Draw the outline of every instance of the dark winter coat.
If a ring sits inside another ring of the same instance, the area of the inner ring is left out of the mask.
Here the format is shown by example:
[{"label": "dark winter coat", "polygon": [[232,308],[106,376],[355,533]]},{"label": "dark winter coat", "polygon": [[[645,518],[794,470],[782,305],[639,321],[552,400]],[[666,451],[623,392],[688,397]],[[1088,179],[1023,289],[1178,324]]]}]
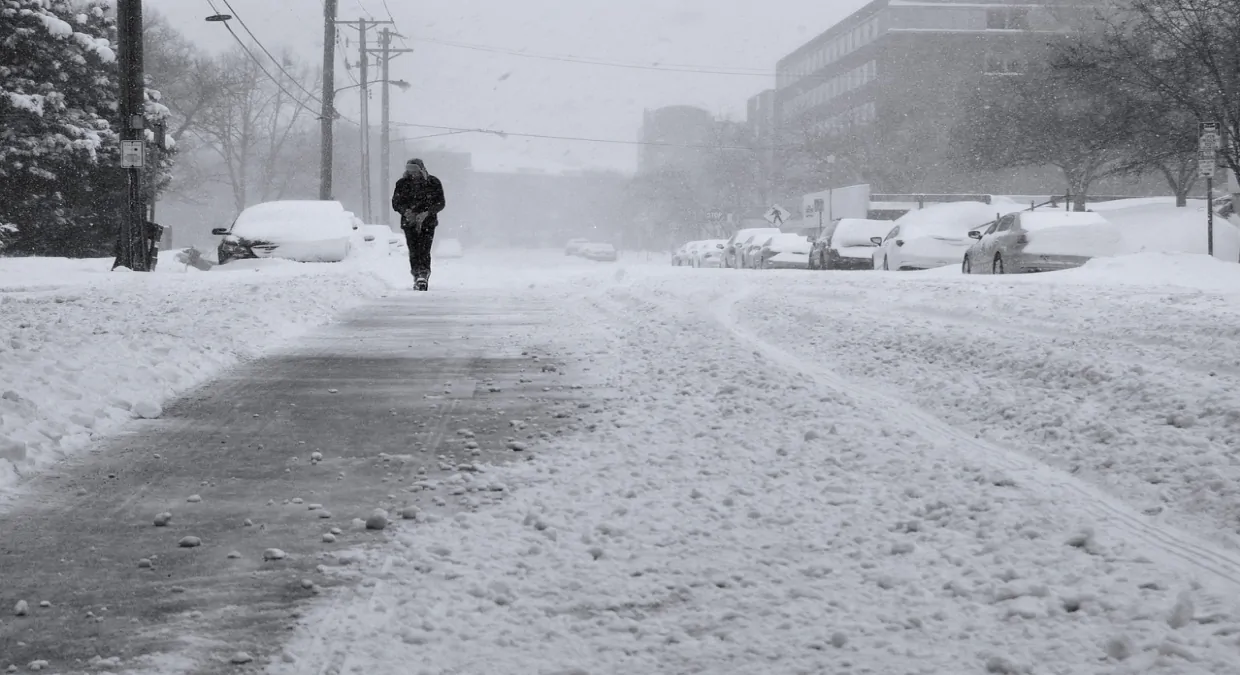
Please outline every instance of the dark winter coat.
[{"label": "dark winter coat", "polygon": [[392,208],[398,213],[402,214],[402,227],[408,227],[414,223],[404,216],[406,211],[411,210],[415,213],[426,212],[430,214],[422,225],[432,230],[438,225],[437,214],[447,206],[441,181],[434,176],[421,177],[406,174],[397,181],[392,198]]}]

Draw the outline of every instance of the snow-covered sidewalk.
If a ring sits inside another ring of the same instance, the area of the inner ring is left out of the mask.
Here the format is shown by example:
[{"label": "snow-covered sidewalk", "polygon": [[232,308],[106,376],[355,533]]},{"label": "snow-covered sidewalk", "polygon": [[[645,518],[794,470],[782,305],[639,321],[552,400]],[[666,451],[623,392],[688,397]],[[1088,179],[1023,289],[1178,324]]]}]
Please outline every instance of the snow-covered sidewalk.
[{"label": "snow-covered sidewalk", "polygon": [[165,402],[242,359],[254,357],[312,326],[324,323],[340,311],[386,291],[402,281],[397,264],[361,258],[337,265],[308,265],[276,261],[238,263],[203,272],[179,264],[166,254],[156,273],[107,272],[111,261],[0,257],[0,417],[0,495],[19,478],[79,451],[100,435],[111,432],[130,419],[158,417]]},{"label": "snow-covered sidewalk", "polygon": [[[497,504],[447,519],[428,514],[395,530],[389,546],[368,553],[359,571],[368,581],[311,611],[271,672],[464,673],[806,673],[1232,673],[1240,660],[1239,559],[1182,532],[1155,524],[1078,478],[951,425],[874,387],[855,388],[832,369],[875,356],[858,345],[846,359],[811,351],[836,341],[830,306],[816,303],[843,288],[913,289],[919,283],[955,283],[918,277],[893,282],[884,275],[796,275],[631,268],[614,281],[594,276],[567,287],[538,288],[561,312],[544,333],[562,361],[608,375],[608,401],[588,410],[564,409],[579,419],[574,432],[535,450],[537,460],[461,476],[441,491],[446,498],[501,481],[510,494]],[[1016,305],[1024,296],[989,280],[964,286],[995,306]],[[871,345],[897,344],[908,331],[885,325],[869,334]],[[836,317],[846,338],[862,322]],[[1111,303],[1125,304],[1140,295],[1116,291]],[[822,325],[804,314],[823,313]]]}]

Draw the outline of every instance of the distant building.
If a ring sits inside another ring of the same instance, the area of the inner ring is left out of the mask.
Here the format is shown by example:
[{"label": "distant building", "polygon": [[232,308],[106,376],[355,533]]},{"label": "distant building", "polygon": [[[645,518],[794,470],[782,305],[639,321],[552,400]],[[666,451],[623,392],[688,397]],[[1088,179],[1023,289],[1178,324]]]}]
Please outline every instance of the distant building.
[{"label": "distant building", "polygon": [[759,166],[758,198],[762,204],[767,205],[773,201],[774,187],[773,182],[775,158],[775,148],[777,141],[776,89],[768,89],[748,99],[746,120]]},{"label": "distant building", "polygon": [[[836,131],[867,125],[901,132],[886,136],[896,145],[914,137],[934,140],[941,145],[970,94],[987,79],[1021,73],[1026,65],[1022,57],[1027,48],[1046,43],[1046,35],[1063,32],[1072,0],[1024,0],[1018,4],[1005,0],[875,0],[778,61],[774,102],[778,126],[786,129]],[[927,189],[928,185],[908,186],[878,186],[885,190]],[[1089,6],[1088,0],[1077,0],[1078,5]]]},{"label": "distant building", "polygon": [[709,145],[716,134],[716,123],[713,117],[707,110],[690,106],[672,106],[645,111],[639,135],[638,158],[638,173],[649,173],[668,168],[677,168],[690,172],[696,170],[704,160],[703,147]]}]

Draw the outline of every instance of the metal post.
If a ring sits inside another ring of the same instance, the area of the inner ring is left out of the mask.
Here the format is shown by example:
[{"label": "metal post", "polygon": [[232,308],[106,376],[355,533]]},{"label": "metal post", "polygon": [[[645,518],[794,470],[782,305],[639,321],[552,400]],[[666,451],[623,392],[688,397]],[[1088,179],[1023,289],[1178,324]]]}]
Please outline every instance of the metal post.
[{"label": "metal post", "polygon": [[324,9],[324,46],[323,51],[321,111],[320,124],[321,142],[320,165],[320,187],[319,196],[320,200],[331,200],[333,189],[333,139],[335,111],[334,106],[334,88],[336,19],[338,0],[325,0]]},{"label": "metal post", "polygon": [[[144,117],[145,107],[145,92],[143,72],[143,20],[141,0],[118,0],[117,9],[118,50],[120,90],[119,103],[119,134],[122,144],[145,141]],[[130,166],[123,169],[126,174],[126,198],[122,213],[117,256],[114,266],[123,266],[135,271],[146,271],[150,269],[148,238],[150,234],[145,226],[146,208],[142,166]],[[141,148],[143,159],[146,155],[144,144]]]},{"label": "metal post", "polygon": [[[381,190],[389,191],[393,188],[390,184],[390,151],[389,147],[390,137],[390,103],[389,64],[392,57],[390,52],[392,32],[386,27],[382,32],[382,44],[381,63],[382,71],[381,120],[381,153],[380,174]],[[384,220],[390,227],[394,212],[389,209],[383,209],[387,215]]]},{"label": "metal post", "polygon": [[368,78],[367,26],[366,20],[359,19],[360,47],[360,86],[361,126],[360,130],[361,156],[362,218],[367,223],[372,222],[371,215],[371,169],[370,162],[368,106],[369,101]]},{"label": "metal post", "polygon": [[1207,192],[1207,249],[1208,255],[1213,256],[1214,252],[1214,238],[1213,234],[1214,225],[1213,190],[1213,184],[1214,180],[1212,176],[1207,176],[1206,180]]}]

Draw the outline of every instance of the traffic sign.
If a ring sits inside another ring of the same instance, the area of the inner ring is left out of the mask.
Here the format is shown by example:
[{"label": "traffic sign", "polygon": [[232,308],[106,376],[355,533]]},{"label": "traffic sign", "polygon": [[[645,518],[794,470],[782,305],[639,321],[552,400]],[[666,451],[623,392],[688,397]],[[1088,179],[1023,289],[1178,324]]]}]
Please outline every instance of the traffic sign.
[{"label": "traffic sign", "polygon": [[1203,150],[1218,150],[1222,148],[1222,130],[1219,124],[1215,122],[1204,122],[1200,124],[1199,133],[1199,148]]},{"label": "traffic sign", "polygon": [[788,221],[792,214],[782,207],[778,205],[773,205],[764,216],[765,219],[772,224],[781,225]]},{"label": "traffic sign", "polygon": [[1215,176],[1216,168],[1216,161],[1212,158],[1208,159],[1200,159],[1198,164],[1199,172],[1199,177],[1208,178],[1212,178]]},{"label": "traffic sign", "polygon": [[145,161],[145,145],[144,141],[138,140],[123,140],[121,143],[121,168],[134,168],[139,169],[144,168]]}]

